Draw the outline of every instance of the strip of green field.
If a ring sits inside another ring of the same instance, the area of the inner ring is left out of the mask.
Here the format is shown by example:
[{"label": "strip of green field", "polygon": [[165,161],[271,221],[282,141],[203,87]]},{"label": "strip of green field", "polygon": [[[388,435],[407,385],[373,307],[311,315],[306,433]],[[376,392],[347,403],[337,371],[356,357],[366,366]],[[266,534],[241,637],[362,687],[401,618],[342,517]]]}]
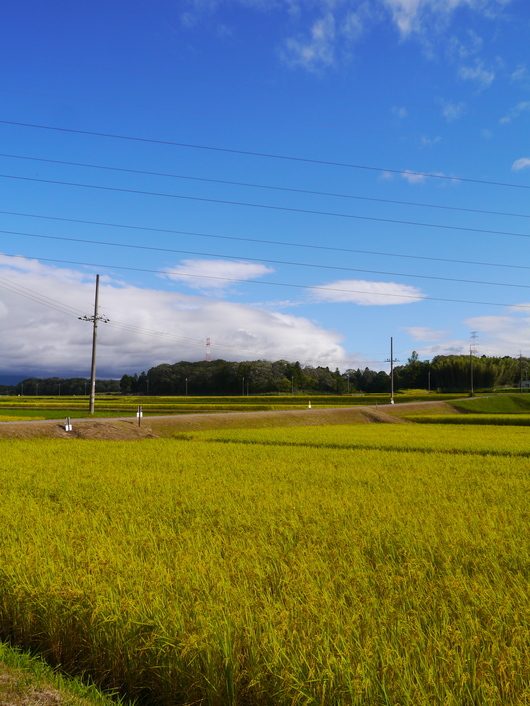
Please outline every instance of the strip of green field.
[{"label": "strip of green field", "polygon": [[530,426],[530,414],[524,415],[520,413],[516,414],[484,414],[469,414],[461,415],[457,414],[451,415],[406,415],[404,419],[421,424],[443,424],[466,425],[486,425],[509,426]]},{"label": "strip of green field", "polygon": [[[343,425],[283,428],[213,430],[176,434],[182,438],[229,444],[258,445],[313,448],[317,456],[321,449],[341,449],[383,451],[485,455],[530,456],[527,430],[523,428],[500,429],[493,427],[472,430],[472,437],[468,428],[455,427],[447,430],[434,430],[428,426],[419,426],[404,424],[378,425]],[[452,415],[448,419],[465,419],[469,415]],[[425,417],[426,421],[436,421],[438,417]]]},{"label": "strip of green field", "polygon": [[515,395],[511,394],[509,395],[498,395],[466,400],[459,400],[452,405],[461,411],[470,412],[476,414],[530,414],[530,395],[526,394]]},{"label": "strip of green field", "polygon": [[100,684],[152,703],[221,706],[354,705],[358,706],[460,704],[496,706],[527,703],[530,699],[530,565],[529,464],[520,428],[445,428],[405,425],[214,432],[133,443],[48,440],[4,440],[0,472],[0,632],[23,645],[34,647],[71,673],[86,673]]},{"label": "strip of green field", "polygon": [[[87,410],[82,410],[69,408],[61,409],[50,409],[35,407],[37,408],[0,409],[0,422],[17,421],[32,421],[45,420],[64,419],[67,417],[74,419],[86,418],[90,416]],[[116,416],[116,412],[112,411],[96,410],[94,418],[107,418]],[[129,415],[133,416],[133,411],[126,411],[123,416]]]},{"label": "strip of green field", "polygon": [[[210,408],[214,407],[259,408],[303,408],[308,406],[309,402],[315,407],[339,407],[382,404],[387,404],[390,400],[390,395],[320,395],[312,396],[310,393],[305,395],[238,396],[228,397],[155,397],[151,396],[129,397],[104,395],[96,396],[96,408],[109,409],[135,409],[139,405],[151,409],[171,409],[177,407],[193,408],[197,407]],[[88,398],[78,397],[0,397],[0,409],[6,407],[51,407],[88,408]],[[428,395],[395,395],[396,403],[424,401],[449,401],[462,396],[454,394],[432,394]]]}]

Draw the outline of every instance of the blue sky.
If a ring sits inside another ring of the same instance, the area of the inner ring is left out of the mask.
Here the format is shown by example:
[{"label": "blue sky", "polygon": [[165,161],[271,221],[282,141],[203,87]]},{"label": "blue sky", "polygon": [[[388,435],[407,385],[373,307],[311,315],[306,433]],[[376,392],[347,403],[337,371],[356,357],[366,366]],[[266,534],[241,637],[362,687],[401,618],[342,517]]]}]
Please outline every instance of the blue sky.
[{"label": "blue sky", "polygon": [[344,370],[359,367],[386,368],[391,335],[396,357],[403,361],[416,349],[424,360],[435,355],[468,352],[473,331],[480,354],[530,355],[530,202],[530,6],[521,0],[192,0],[170,3],[37,2],[23,0],[6,8],[1,29],[1,136],[0,375],[89,374],[91,329],[77,317],[92,314],[95,274],[101,274],[100,308],[110,321],[99,329],[98,375],[115,377],[166,362],[204,359],[206,338],[211,338],[211,357],[232,360],[282,358]]}]

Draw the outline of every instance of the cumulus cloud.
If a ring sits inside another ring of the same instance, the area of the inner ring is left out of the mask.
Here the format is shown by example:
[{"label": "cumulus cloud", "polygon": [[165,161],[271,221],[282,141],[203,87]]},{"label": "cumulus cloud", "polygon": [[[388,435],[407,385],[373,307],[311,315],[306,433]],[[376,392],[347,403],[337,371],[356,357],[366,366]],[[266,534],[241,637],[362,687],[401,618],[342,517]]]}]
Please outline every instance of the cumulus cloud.
[{"label": "cumulus cloud", "polygon": [[520,158],[513,163],[511,167],[512,171],[519,171],[527,168],[530,167],[530,158]]},{"label": "cumulus cloud", "polygon": [[178,265],[164,270],[164,275],[174,281],[181,282],[190,288],[204,292],[215,293],[219,294],[233,287],[235,281],[245,281],[273,273],[273,269],[259,263],[250,263],[242,261],[185,259]]},{"label": "cumulus cloud", "polygon": [[321,302],[340,302],[353,303],[365,306],[381,306],[405,304],[416,302],[425,296],[420,289],[412,286],[391,282],[379,282],[359,280],[339,280],[320,287],[311,287],[309,291],[314,301]]},{"label": "cumulus cloud", "polygon": [[[143,288],[102,276],[100,288],[100,312],[110,320],[108,324],[100,324],[98,343],[98,377],[120,377],[126,372],[138,372],[160,363],[204,359],[206,336],[212,339],[212,356],[235,360],[262,358],[273,360],[284,358],[312,364],[338,365],[347,358],[337,333],[323,328],[304,318],[203,296]],[[93,326],[77,317],[93,313],[95,274],[47,266],[40,262],[0,255],[0,313],[2,324],[0,343],[1,370],[3,374],[72,376],[89,376]]]}]

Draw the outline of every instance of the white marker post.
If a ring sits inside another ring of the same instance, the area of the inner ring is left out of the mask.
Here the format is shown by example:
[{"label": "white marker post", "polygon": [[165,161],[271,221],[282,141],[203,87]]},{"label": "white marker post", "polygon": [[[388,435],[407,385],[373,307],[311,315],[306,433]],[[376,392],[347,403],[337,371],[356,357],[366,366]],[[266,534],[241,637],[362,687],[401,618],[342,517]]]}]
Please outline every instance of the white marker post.
[{"label": "white marker post", "polygon": [[141,419],[143,415],[142,406],[140,405],[139,404],[137,413],[138,425],[139,427],[141,424]]},{"label": "white marker post", "polygon": [[69,417],[66,418],[65,427],[65,431],[68,432],[72,431],[72,425]]},{"label": "white marker post", "polygon": [[311,401],[309,401],[308,404],[308,408],[311,409]]}]

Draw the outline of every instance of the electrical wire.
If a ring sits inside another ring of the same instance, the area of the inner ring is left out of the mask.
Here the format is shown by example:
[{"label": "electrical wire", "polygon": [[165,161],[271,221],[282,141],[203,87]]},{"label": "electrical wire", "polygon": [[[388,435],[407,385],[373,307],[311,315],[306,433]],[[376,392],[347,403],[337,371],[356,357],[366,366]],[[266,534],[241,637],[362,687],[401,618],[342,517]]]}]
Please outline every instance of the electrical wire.
[{"label": "electrical wire", "polygon": [[[517,269],[530,269],[530,266],[465,260],[414,255],[399,253],[393,253],[327,246],[293,242],[246,238],[238,236],[230,236],[152,227],[113,223],[109,222],[67,218],[61,217],[0,210],[0,214],[80,224],[101,226],[176,235],[185,235],[226,240],[232,240],[257,244],[277,245],[334,252],[361,254],[438,262],[442,262]],[[525,234],[512,234],[521,237],[530,237]],[[129,247],[141,247],[131,245]]]},{"label": "electrical wire", "polygon": [[[243,120],[269,124],[312,128],[344,132],[377,135],[389,135],[394,137],[421,141],[425,139],[424,135],[387,130],[372,130],[347,126],[313,123],[305,121],[299,121],[274,118],[259,117],[239,114],[235,115],[210,111],[185,109],[180,105],[176,108],[150,104],[150,109],[158,111],[163,110],[172,113],[176,112],[194,115],[202,115],[231,120]],[[93,103],[139,109],[140,104],[123,101],[112,101],[101,99],[37,93],[33,92],[8,89],[0,89],[0,92],[15,95],[34,96],[40,98]],[[450,142],[470,144],[476,144],[476,141],[458,139]]]},{"label": "electrical wire", "polygon": [[4,289],[41,304],[67,315],[77,318],[85,312],[76,309],[62,302],[60,302],[35,291],[14,283],[0,276],[0,287]]},{"label": "electrical wire", "polygon": [[[524,288],[530,288],[530,285],[456,278],[377,270],[311,263],[306,263],[249,257],[239,255],[238,260],[280,265],[284,265],[360,273],[416,278],[441,281],[496,286]],[[53,236],[5,230],[0,230],[0,233],[52,240],[57,240],[78,243],[92,244],[142,250],[199,256],[204,257],[214,257],[232,261],[234,257],[221,254],[175,249],[119,243],[58,236]]]},{"label": "electrical wire", "polygon": [[411,202],[363,196],[333,192],[328,192],[272,185],[233,181],[160,172],[154,172],[143,170],[115,167],[110,166],[50,159],[4,153],[0,153],[0,157],[79,167],[142,175],[211,183],[236,186],[240,186],[292,193],[296,193],[365,201],[427,208],[463,212],[525,218],[530,218],[530,214],[526,214],[459,207],[444,205],[431,204],[420,202]]},{"label": "electrical wire", "polygon": [[[23,297],[77,319],[84,318],[82,311],[76,310],[59,301],[43,295],[42,294],[6,279],[0,276],[0,288],[10,291]],[[173,333],[153,330],[140,327],[111,319],[104,321],[109,327],[138,334],[163,338],[176,341],[185,345],[197,346],[204,347],[204,340],[194,339],[189,337],[179,336]],[[235,351],[239,353],[244,352],[255,354],[254,350],[217,343],[215,345],[216,349],[231,352]],[[321,362],[321,358],[305,358],[305,360],[310,360]],[[374,363],[380,361],[362,361],[365,363]]]},{"label": "electrical wire", "polygon": [[522,237],[530,237],[530,234],[456,226],[392,219],[324,211],[297,208],[209,198],[130,189],[81,183],[42,179],[35,177],[27,177],[12,175],[0,174],[0,178],[12,179],[22,181],[28,181],[55,185],[68,186],[121,193],[153,196],[236,206],[241,206],[260,209],[344,218],[365,221],[433,228],[454,231],[461,231],[486,234],[515,236]]},{"label": "electrical wire", "polygon": [[454,177],[440,174],[385,168],[324,160],[319,160],[311,158],[234,149],[157,139],[100,132],[28,123],[16,121],[0,120],[0,124],[23,127],[90,136],[101,137],[137,142],[179,147],[224,153],[289,161],[364,170],[436,179],[513,188],[530,189],[530,185],[508,183],[459,177]]},{"label": "electrical wire", "polygon": [[[385,293],[362,290],[356,290],[324,286],[265,281],[193,274],[171,270],[154,270],[146,268],[129,267],[121,265],[113,265],[98,263],[92,263],[39,257],[38,261],[110,269],[115,269],[138,272],[154,273],[158,275],[166,275],[170,277],[184,277],[197,279],[233,282],[295,288],[299,289],[356,294],[422,301],[438,301],[501,307],[508,307],[520,309],[530,309],[530,304],[516,304],[436,297],[422,295]],[[2,253],[9,257],[27,259],[34,256],[15,255]]]}]

